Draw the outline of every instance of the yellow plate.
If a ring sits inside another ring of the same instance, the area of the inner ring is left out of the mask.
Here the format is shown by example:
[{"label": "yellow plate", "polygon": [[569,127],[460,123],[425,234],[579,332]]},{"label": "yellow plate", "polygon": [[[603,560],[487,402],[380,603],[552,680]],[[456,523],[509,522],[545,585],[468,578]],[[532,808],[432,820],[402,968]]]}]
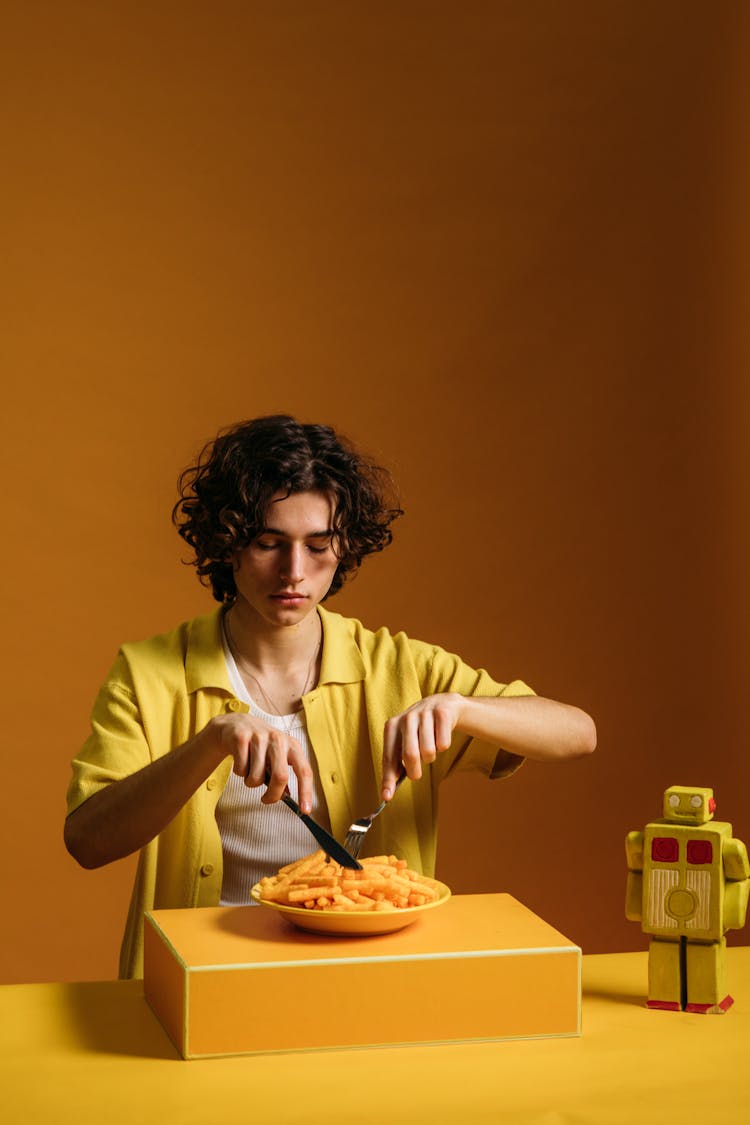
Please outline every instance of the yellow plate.
[{"label": "yellow plate", "polygon": [[256,903],[274,910],[301,929],[330,936],[370,936],[395,932],[412,924],[425,912],[447,902],[451,895],[448,885],[439,883],[439,898],[421,906],[403,908],[390,911],[370,911],[354,912],[305,909],[263,900],[260,896],[260,883],[251,888],[251,897]]}]

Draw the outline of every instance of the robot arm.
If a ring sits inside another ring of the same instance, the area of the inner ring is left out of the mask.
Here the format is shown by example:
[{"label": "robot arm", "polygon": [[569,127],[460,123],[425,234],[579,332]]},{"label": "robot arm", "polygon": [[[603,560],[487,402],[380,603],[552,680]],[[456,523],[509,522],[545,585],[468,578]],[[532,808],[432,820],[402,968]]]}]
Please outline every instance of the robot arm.
[{"label": "robot arm", "polygon": [[724,924],[725,929],[741,929],[745,923],[750,895],[750,868],[746,847],[740,839],[731,838],[725,842],[722,855],[725,875]]},{"label": "robot arm", "polygon": [[627,834],[625,845],[628,870],[632,872],[642,872],[643,868],[643,859],[644,833],[641,831],[632,831]]},{"label": "robot arm", "polygon": [[725,842],[722,854],[725,878],[732,881],[743,880],[750,877],[750,865],[745,844],[740,839],[732,838]]},{"label": "robot arm", "polygon": [[642,831],[633,831],[627,834],[625,843],[628,871],[626,889],[625,915],[628,920],[640,921],[642,917],[643,871],[643,853],[644,835]]}]

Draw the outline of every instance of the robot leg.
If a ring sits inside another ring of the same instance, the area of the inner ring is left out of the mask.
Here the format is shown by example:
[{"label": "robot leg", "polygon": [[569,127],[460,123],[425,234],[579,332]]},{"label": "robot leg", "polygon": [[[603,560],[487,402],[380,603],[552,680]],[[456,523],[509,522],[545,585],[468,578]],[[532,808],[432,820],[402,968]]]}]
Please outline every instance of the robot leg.
[{"label": "robot leg", "polygon": [[705,1014],[724,1014],[733,1003],[733,999],[728,993],[727,962],[726,957],[726,939],[719,942],[705,943],[688,941],[687,946],[687,998],[686,1011]]},{"label": "robot leg", "polygon": [[649,944],[648,981],[648,994],[647,1007],[668,1010],[680,1011],[682,1006],[680,939],[670,939],[651,937]]}]

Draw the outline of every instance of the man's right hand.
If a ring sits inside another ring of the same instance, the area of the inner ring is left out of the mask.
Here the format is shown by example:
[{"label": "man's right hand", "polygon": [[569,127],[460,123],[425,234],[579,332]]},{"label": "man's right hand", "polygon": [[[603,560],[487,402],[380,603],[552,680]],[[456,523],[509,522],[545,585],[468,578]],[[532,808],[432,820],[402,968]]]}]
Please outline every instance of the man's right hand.
[{"label": "man's right hand", "polygon": [[244,778],[246,786],[254,788],[267,783],[267,790],[260,800],[266,804],[271,804],[281,799],[287,789],[290,769],[295,773],[298,783],[298,802],[303,812],[310,813],[312,808],[313,786],[313,773],[298,741],[289,734],[276,728],[249,714],[232,713],[219,715],[210,721],[196,739],[204,739],[217,755],[218,762],[231,755],[233,761],[233,773]]}]

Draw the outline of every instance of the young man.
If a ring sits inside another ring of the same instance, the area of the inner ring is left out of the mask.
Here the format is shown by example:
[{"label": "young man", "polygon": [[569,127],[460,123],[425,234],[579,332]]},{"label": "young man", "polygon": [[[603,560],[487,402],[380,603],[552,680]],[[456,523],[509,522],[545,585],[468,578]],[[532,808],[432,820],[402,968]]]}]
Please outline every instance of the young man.
[{"label": "young man", "polygon": [[[476,768],[492,778],[509,776],[526,756],[542,761],[572,758],[595,749],[595,727],[580,709],[537,697],[519,680],[505,686],[440,648],[381,630],[374,632],[321,606],[366,557],[391,543],[391,523],[401,512],[391,498],[391,478],[326,426],[302,424],[283,414],[243,423],[218,436],[181,478],[181,498],[172,513],[181,535],[192,548],[199,577],[210,584],[220,608],[165,635],[122,647],[94,706],[91,735],[73,764],[65,832],[67,850],[85,867],[97,867],[139,850],[140,858],[121,956],[121,976],[142,972],[142,920],[144,909],[246,903],[252,883],[315,847],[306,829],[279,800],[287,785],[302,807],[342,840],[350,823],[386,798],[394,803],[368,832],[365,854],[395,854],[426,874],[434,873],[438,786],[456,768]],[[411,782],[393,793],[402,761]]]}]

